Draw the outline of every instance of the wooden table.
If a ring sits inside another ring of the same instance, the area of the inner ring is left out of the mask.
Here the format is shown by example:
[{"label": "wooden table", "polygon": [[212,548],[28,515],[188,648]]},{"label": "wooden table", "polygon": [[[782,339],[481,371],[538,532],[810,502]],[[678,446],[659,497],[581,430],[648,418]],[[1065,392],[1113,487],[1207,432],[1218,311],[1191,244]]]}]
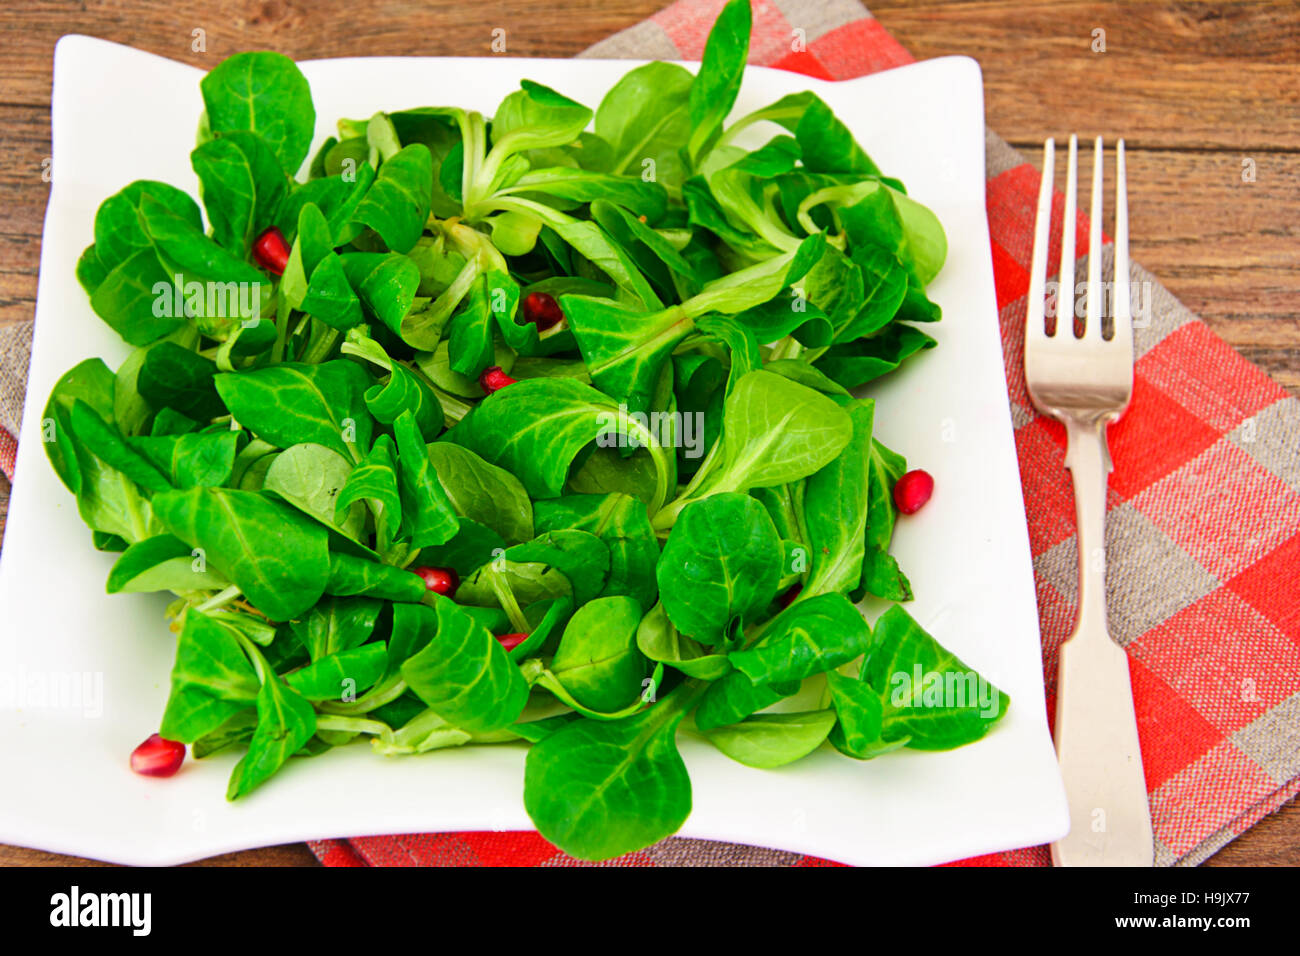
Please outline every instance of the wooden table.
[{"label": "wooden table", "polygon": [[[1293,2],[1048,2],[1040,0],[882,2],[871,6],[878,19],[919,58],[961,53],[978,59],[984,70],[988,123],[1015,145],[1036,150],[1047,135],[1127,137],[1133,255],[1228,341],[1300,396],[1300,269],[1296,269],[1300,212],[1300,22]],[[569,56],[658,10],[662,0],[570,0],[561,7],[541,0],[375,0],[361,5],[351,0],[88,0],[27,0],[0,8],[0,138],[9,161],[0,170],[0,207],[6,211],[0,253],[0,322],[23,321],[33,315],[41,228],[48,189],[40,173],[49,148],[50,67],[54,40],[70,31],[95,35],[207,68],[228,54],[250,48],[271,48],[301,59],[362,54],[488,55],[495,28],[504,28],[508,54],[524,56]],[[1215,855],[1210,865],[1300,864],[1300,806],[1295,802]],[[238,865],[315,863],[304,845],[293,845],[231,854],[204,863]],[[0,865],[91,862],[0,845]],[[0,476],[0,534],[8,486]],[[202,31],[206,52],[193,52],[196,31]]]}]

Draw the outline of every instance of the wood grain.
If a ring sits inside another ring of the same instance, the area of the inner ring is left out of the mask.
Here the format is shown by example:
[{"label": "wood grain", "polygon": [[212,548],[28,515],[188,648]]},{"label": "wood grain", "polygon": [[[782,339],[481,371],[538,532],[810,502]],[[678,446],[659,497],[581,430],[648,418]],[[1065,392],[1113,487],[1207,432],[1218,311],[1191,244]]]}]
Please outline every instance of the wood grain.
[{"label": "wood grain", "polygon": [[[984,71],[987,120],[1014,145],[1036,151],[1046,135],[1123,136],[1128,142],[1133,255],[1235,347],[1300,396],[1300,276],[1297,235],[1300,212],[1300,22],[1295,2],[1063,2],[1059,0],[994,0],[931,2],[882,1],[871,8],[884,26],[920,59],[957,53],[978,59]],[[658,10],[662,0],[574,0],[563,5],[537,0],[484,0],[470,5],[447,0],[266,0],[257,3],[234,0],[32,0],[0,7],[0,141],[9,160],[0,170],[0,322],[28,320],[33,312],[41,226],[48,192],[41,165],[50,152],[48,115],[52,53],[57,37],[72,32],[100,36],[205,68],[241,49],[270,48],[301,58],[365,54],[489,55],[493,29],[504,28],[508,55],[569,56]],[[1300,865],[1300,805],[1294,802],[1216,854],[1208,865]],[[314,862],[302,844],[214,857],[209,865],[300,865]],[[0,845],[0,865],[80,864],[87,861]],[[192,50],[195,29],[205,30],[206,51]],[[1254,162],[1255,182],[1242,181],[1243,160]],[[0,535],[8,487],[0,477]],[[1095,30],[1105,30],[1105,52],[1094,52]]]}]

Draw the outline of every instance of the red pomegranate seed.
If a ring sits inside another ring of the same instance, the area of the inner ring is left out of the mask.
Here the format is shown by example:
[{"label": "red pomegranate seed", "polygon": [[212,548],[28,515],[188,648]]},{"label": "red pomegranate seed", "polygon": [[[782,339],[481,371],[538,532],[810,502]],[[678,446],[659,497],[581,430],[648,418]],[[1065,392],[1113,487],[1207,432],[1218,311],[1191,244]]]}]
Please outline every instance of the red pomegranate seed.
[{"label": "red pomegranate seed", "polygon": [[802,583],[797,583],[792,586],[782,595],[778,596],[778,604],[783,609],[789,606],[798,596],[801,592],[803,587]]},{"label": "red pomegranate seed", "polygon": [[493,366],[486,369],[479,377],[479,382],[484,391],[490,394],[517,382],[498,366]]},{"label": "red pomegranate seed", "polygon": [[277,227],[269,227],[260,234],[256,239],[253,246],[253,253],[257,263],[277,276],[282,275],[287,266],[290,254],[290,250],[282,233]]},{"label": "red pomegranate seed", "polygon": [[552,295],[542,292],[534,292],[527,295],[524,300],[523,309],[525,321],[536,325],[539,331],[546,331],[564,319],[563,312]]},{"label": "red pomegranate seed", "polygon": [[901,513],[910,515],[921,509],[931,498],[934,488],[934,479],[928,472],[918,469],[905,473],[894,486],[894,500]]},{"label": "red pomegranate seed", "polygon": [[165,739],[155,732],[134,749],[130,758],[131,770],[139,774],[158,777],[169,777],[176,773],[182,764],[186,753],[185,744]]},{"label": "red pomegranate seed", "polygon": [[501,635],[497,635],[496,639],[500,642],[504,649],[508,651],[513,649],[525,641],[529,635],[522,632]]},{"label": "red pomegranate seed", "polygon": [[450,597],[454,594],[460,584],[457,572],[453,568],[430,567],[417,567],[412,571],[423,579],[428,590],[438,594]]}]

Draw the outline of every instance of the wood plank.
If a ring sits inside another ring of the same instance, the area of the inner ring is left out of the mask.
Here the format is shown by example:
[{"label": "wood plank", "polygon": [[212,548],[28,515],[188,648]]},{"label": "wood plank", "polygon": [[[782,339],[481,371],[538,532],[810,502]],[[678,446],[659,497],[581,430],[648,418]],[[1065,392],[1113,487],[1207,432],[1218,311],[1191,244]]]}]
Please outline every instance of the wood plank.
[{"label": "wood plank", "polygon": [[[1046,135],[1061,135],[1065,122],[1082,135],[1123,134],[1135,146],[1214,148],[1228,150],[1300,149],[1300,85],[1297,81],[1296,50],[1300,48],[1300,22],[1294,2],[1041,2],[881,2],[868,4],[881,23],[919,59],[958,53],[978,58],[984,71],[987,116],[997,130],[1013,142],[1040,143]],[[1093,52],[1094,30],[1105,30],[1105,53]]]}]

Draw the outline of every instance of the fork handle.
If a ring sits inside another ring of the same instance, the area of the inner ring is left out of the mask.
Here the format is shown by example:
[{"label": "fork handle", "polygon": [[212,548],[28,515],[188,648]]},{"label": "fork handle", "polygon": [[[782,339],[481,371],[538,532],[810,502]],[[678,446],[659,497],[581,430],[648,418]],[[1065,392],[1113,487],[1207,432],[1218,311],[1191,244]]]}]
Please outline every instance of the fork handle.
[{"label": "fork handle", "polygon": [[1067,422],[1068,443],[1066,462],[1073,479],[1078,529],[1079,583],[1078,616],[1074,633],[1060,648],[1054,740],[1068,798],[1071,824],[1070,834],[1051,846],[1052,861],[1057,866],[1153,866],[1153,833],[1134,710],[1127,655],[1108,634],[1104,577],[1105,557],[1104,523],[1108,472],[1112,469],[1105,434],[1106,420],[1091,423]]}]

